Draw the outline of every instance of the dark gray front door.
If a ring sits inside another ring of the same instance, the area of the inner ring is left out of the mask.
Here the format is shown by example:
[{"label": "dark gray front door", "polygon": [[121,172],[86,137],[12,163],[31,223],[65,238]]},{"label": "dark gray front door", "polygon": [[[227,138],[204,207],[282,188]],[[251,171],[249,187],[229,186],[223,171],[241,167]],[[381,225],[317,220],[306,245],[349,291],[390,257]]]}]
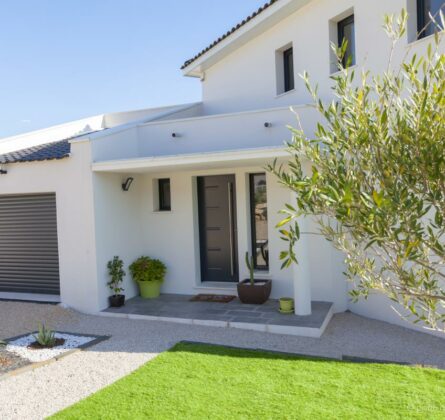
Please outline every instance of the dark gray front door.
[{"label": "dark gray front door", "polygon": [[198,189],[201,268],[201,281],[226,282],[238,282],[236,230],[235,175],[222,175],[220,176],[198,177]]}]

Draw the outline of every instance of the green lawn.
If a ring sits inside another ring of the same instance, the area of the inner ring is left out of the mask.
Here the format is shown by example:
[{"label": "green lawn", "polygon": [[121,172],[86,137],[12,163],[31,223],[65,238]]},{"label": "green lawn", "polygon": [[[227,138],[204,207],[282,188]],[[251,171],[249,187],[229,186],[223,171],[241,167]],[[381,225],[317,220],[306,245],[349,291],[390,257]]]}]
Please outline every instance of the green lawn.
[{"label": "green lawn", "polygon": [[250,351],[215,346],[181,343],[121,380],[56,415],[56,419],[139,419],[143,418],[164,419],[229,419],[233,418],[252,419],[332,419],[419,418],[426,419],[445,418],[445,371],[381,364],[363,364],[304,358],[259,351]]}]

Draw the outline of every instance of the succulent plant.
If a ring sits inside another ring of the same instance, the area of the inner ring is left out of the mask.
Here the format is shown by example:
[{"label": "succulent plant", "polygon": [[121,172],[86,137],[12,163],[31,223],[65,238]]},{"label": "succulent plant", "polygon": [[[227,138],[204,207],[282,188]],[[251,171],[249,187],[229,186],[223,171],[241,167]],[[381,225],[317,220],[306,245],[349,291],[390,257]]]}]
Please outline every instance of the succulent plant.
[{"label": "succulent plant", "polygon": [[249,254],[250,253],[246,252],[245,257],[246,265],[249,271],[250,277],[250,284],[253,285],[254,285],[254,265],[253,256],[249,256]]},{"label": "succulent plant", "polygon": [[56,341],[55,332],[52,330],[48,328],[42,323],[40,323],[38,332],[35,336],[34,334],[33,336],[38,344],[45,347],[52,347],[55,345]]}]

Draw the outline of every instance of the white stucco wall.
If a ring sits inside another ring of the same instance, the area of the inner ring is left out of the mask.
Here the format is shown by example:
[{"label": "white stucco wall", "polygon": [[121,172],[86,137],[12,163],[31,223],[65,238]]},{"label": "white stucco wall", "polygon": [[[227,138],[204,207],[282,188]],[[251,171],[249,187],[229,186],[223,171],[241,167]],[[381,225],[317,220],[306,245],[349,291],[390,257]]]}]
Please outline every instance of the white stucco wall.
[{"label": "white stucco wall", "polygon": [[[96,207],[99,215],[107,214],[107,221],[96,220],[96,228],[98,235],[112,228],[117,230],[112,233],[108,232],[98,243],[98,271],[102,270],[102,265],[115,253],[122,253],[126,262],[130,262],[131,258],[144,254],[161,259],[168,267],[167,278],[161,290],[165,293],[197,294],[202,286],[200,276],[196,184],[196,176],[227,174],[236,174],[236,195],[238,234],[238,255],[240,279],[247,278],[248,273],[244,263],[244,254],[250,247],[250,225],[248,183],[248,174],[265,171],[262,166],[211,170],[147,174],[135,177],[133,198],[116,192],[112,194],[111,190],[119,183],[119,175],[113,175],[113,187],[110,175],[102,175],[101,190],[106,177],[109,190],[107,194],[109,200]],[[320,237],[314,236],[310,238],[311,249],[316,250],[311,258],[312,276],[312,299],[335,302],[335,311],[346,311],[346,286],[336,252]],[[279,254],[287,246],[280,238],[275,226],[282,217],[278,213],[289,200],[290,196],[289,191],[278,185],[273,176],[267,174],[268,197],[270,270],[268,274],[258,273],[257,278],[271,278],[273,282],[272,297],[293,296],[292,269],[280,270]],[[155,210],[155,193],[154,186],[157,179],[166,177],[171,179],[171,190],[172,212],[159,212]],[[130,206],[136,205],[139,198],[140,215],[135,214]],[[126,224],[122,224],[122,216],[122,212],[129,215]],[[142,245],[135,237],[138,232],[142,237]],[[101,262],[99,247],[103,247],[104,255]],[[114,202],[115,209],[106,209]],[[126,204],[122,202],[118,203],[114,200],[125,200]],[[232,292],[236,289],[233,283]],[[103,191],[99,194],[103,199]],[[96,179],[95,186],[99,186]]]},{"label": "white stucco wall", "polygon": [[9,173],[0,176],[0,194],[56,193],[60,275],[61,297],[62,302],[83,311],[95,311],[98,307],[98,292],[96,278],[96,259],[93,194],[90,165],[90,147],[88,143],[73,145],[71,158],[44,162],[10,164],[5,166]]},{"label": "white stucco wall", "polygon": [[[297,126],[297,119],[287,106],[282,108],[222,115],[151,123],[139,127],[139,156],[159,156],[246,149],[276,146],[283,146],[285,142],[291,140],[292,135],[287,127],[288,125]],[[304,129],[309,132],[315,129],[317,113],[313,108],[306,106],[295,107],[303,123]],[[265,122],[272,124],[269,128],[264,127]],[[178,137],[173,138],[171,133],[177,133]]]},{"label": "white stucco wall", "polygon": [[[92,142],[92,156],[93,162],[146,157],[169,156],[207,152],[223,151],[282,146],[292,138],[292,134],[287,126],[298,127],[297,114],[305,131],[312,132],[316,125],[318,114],[312,106],[295,106],[292,113],[289,107],[212,116],[206,116],[156,121],[120,130],[117,128],[91,136]],[[271,127],[265,127],[264,123],[269,123]],[[172,137],[172,133],[176,133],[177,137]]]},{"label": "white stucco wall", "polygon": [[[295,73],[309,72],[312,80],[318,84],[322,97],[330,98],[331,54],[329,44],[330,38],[334,41],[332,21],[353,10],[355,15],[357,70],[364,65],[374,71],[383,71],[386,67],[390,44],[381,26],[384,13],[397,13],[404,7],[413,12],[414,0],[373,1],[355,0],[315,0],[207,69],[203,83],[203,103],[162,117],[161,121],[144,124],[140,121],[132,127],[116,127],[91,136],[94,140],[73,143],[71,158],[58,161],[7,165],[8,174],[0,176],[0,194],[55,192],[57,198],[61,295],[63,302],[79,310],[93,312],[106,307],[108,294],[106,263],[115,255],[122,257],[127,267],[137,256],[144,255],[159,258],[167,264],[168,274],[162,292],[192,294],[200,292],[199,251],[195,181],[197,176],[224,174],[235,174],[237,195],[238,245],[241,279],[247,276],[243,255],[250,247],[250,222],[248,206],[247,177],[249,173],[264,171],[262,166],[211,169],[150,174],[133,174],[91,173],[91,163],[103,160],[173,155],[282,145],[291,136],[285,124],[297,125],[287,106],[297,105],[304,129],[309,135],[313,130],[316,120],[313,110],[303,105],[312,102],[298,76],[295,91],[277,96],[275,51],[290,43],[293,44]],[[387,299],[377,296],[357,304],[350,303],[343,274],[343,257],[320,236],[310,235],[308,242],[312,300],[334,301],[336,311],[351,310],[360,314],[414,328],[396,315]],[[277,213],[290,198],[289,192],[277,184],[272,176],[268,175],[270,268],[268,276],[273,280],[273,298],[293,294],[292,270],[281,270],[278,255],[285,246],[274,226],[282,217]],[[131,118],[147,119],[159,112],[174,111],[176,107],[112,114],[87,120],[97,129],[128,123]],[[171,178],[172,212],[156,212],[154,204],[154,179]],[[412,19],[409,32],[396,51],[395,62],[407,53],[424,51],[431,38],[408,44],[413,38]],[[0,144],[0,152],[20,149],[24,146],[45,143],[44,129],[24,140],[10,139]],[[59,140],[61,134],[83,129],[86,125],[81,121],[52,131],[50,141]],[[128,273],[124,285],[128,299],[138,292]],[[136,178],[129,192],[122,192],[121,182],[130,175]],[[315,232],[317,227],[309,222],[308,231]],[[265,128],[263,122],[271,122],[273,127]],[[220,113],[233,114],[208,117]],[[171,138],[174,131],[180,136]]]},{"label": "white stucco wall", "polygon": [[[367,317],[376,319],[398,325],[407,328],[429,333],[444,338],[444,332],[432,330],[421,323],[416,324],[412,323],[415,319],[408,310],[399,305],[380,293],[371,293],[367,300],[362,298],[356,303],[349,301],[348,305],[348,309],[357,314]],[[349,285],[349,289],[351,289],[353,285]]]},{"label": "white stucco wall", "polygon": [[[393,64],[397,66],[401,58],[410,53],[424,51],[431,38],[426,39],[409,44],[415,38],[416,15],[415,0],[376,0],[372,1],[356,0],[314,0],[279,23],[205,70],[205,80],[202,84],[204,108],[205,114],[212,114],[275,107],[307,103],[311,101],[303,82],[297,75],[307,71],[314,83],[318,84],[320,95],[324,98],[330,98],[332,54],[329,41],[337,42],[335,22],[353,12],[355,16],[357,72],[364,68],[379,72],[386,71],[391,44],[382,27],[384,14],[399,14],[402,8],[407,8],[411,14],[409,31],[397,46]],[[276,66],[275,52],[292,42],[294,52],[295,90],[282,95],[277,95]]]},{"label": "white stucco wall", "polygon": [[121,185],[128,176],[117,174],[93,174],[94,193],[97,271],[97,278],[99,294],[99,300],[98,304],[101,310],[109,306],[107,298],[111,293],[106,284],[109,280],[106,264],[115,256],[119,256],[124,261],[126,274],[123,285],[125,294],[128,299],[138,294],[137,288],[131,279],[128,267],[132,261],[144,253],[144,235],[142,231],[142,200],[145,192],[139,177],[133,175],[134,181],[129,191],[123,191]]},{"label": "white stucco wall", "polygon": [[[410,15],[407,34],[396,46],[392,66],[397,69],[402,59],[408,58],[413,54],[424,54],[432,36],[416,41],[416,0],[375,1],[351,0],[315,0],[291,15],[205,70],[205,79],[202,83],[204,110],[206,114],[213,114],[305,104],[311,101],[303,82],[297,75],[307,71],[314,85],[318,85],[320,96],[327,101],[331,99],[331,79],[333,60],[330,42],[337,42],[336,22],[353,13],[355,17],[356,64],[355,69],[358,75],[363,68],[379,74],[387,70],[391,43],[382,27],[384,14],[399,14],[402,8],[406,8]],[[415,329],[424,329],[401,318],[398,313],[407,314],[402,308],[381,295],[373,295],[367,301],[361,300],[357,303],[351,303],[346,289],[351,288],[331,281],[333,270],[341,275],[343,255],[335,251],[329,252],[330,244],[312,240],[309,254],[314,297],[321,296],[326,300],[332,300],[359,314]],[[281,95],[277,94],[276,51],[291,43],[294,51],[295,90]],[[311,126],[303,117],[302,122],[306,132],[311,136]],[[445,52],[445,45],[442,41],[440,52]]]}]

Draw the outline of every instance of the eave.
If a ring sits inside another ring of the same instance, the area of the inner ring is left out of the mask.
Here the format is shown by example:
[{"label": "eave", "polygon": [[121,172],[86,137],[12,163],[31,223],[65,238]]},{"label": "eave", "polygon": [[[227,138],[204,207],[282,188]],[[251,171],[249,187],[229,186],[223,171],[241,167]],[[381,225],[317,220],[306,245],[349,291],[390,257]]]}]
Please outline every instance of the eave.
[{"label": "eave", "polygon": [[190,60],[189,64],[183,68],[183,75],[191,77],[203,77],[206,70],[219,61],[261,34],[274,26],[288,16],[308,4],[311,0],[280,0],[270,6],[254,18],[242,25],[228,36],[215,43],[211,48],[207,48],[197,55],[196,58]]}]

